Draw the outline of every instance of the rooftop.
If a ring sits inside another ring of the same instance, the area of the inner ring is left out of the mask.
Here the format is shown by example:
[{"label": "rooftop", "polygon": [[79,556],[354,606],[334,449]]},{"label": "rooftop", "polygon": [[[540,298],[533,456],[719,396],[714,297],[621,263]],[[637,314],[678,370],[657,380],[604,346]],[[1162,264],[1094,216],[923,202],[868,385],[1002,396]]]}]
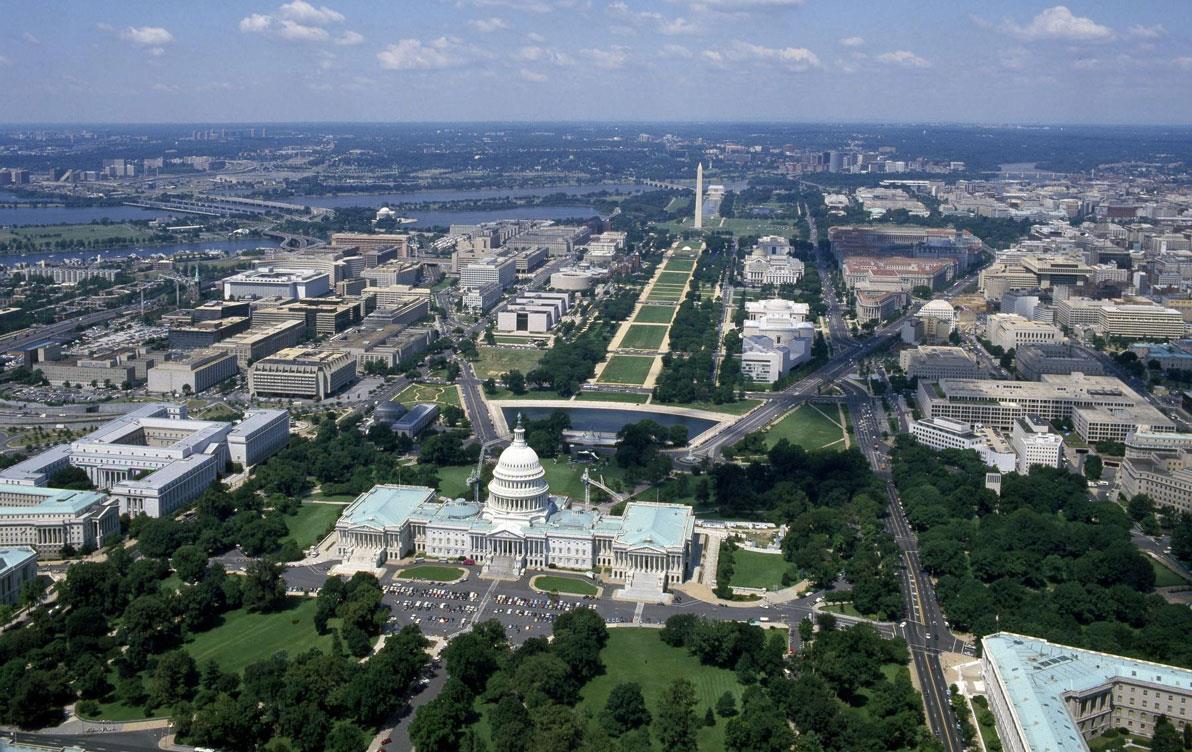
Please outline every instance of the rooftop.
[{"label": "rooftop", "polygon": [[0,506],[0,517],[41,516],[51,514],[63,514],[76,515],[93,505],[105,500],[108,496],[102,492],[52,488],[8,483],[0,483],[0,495],[22,495],[30,498],[34,503],[26,505],[8,505]]},{"label": "rooftop", "polygon": [[681,547],[691,535],[694,527],[694,516],[690,507],[686,506],[645,502],[630,502],[626,507],[619,531],[616,537],[616,542],[631,546],[637,546],[653,544],[659,547]]},{"label": "rooftop", "polygon": [[435,499],[435,490],[427,487],[399,485],[378,485],[358,497],[345,509],[340,519],[350,525],[369,525],[379,529],[389,526],[399,526],[407,519],[422,505]]},{"label": "rooftop", "polygon": [[1010,701],[1012,710],[1029,749],[1053,752],[1086,752],[1087,747],[1063,700],[1064,693],[1084,691],[1118,681],[1155,684],[1189,691],[1192,687],[1192,671],[1144,661],[1054,644],[1044,640],[1010,633],[998,633],[982,638],[983,651],[987,660],[994,665]]},{"label": "rooftop", "polygon": [[0,548],[0,572],[8,571],[27,562],[32,559],[36,559],[37,555],[35,549],[24,546],[22,547]]}]

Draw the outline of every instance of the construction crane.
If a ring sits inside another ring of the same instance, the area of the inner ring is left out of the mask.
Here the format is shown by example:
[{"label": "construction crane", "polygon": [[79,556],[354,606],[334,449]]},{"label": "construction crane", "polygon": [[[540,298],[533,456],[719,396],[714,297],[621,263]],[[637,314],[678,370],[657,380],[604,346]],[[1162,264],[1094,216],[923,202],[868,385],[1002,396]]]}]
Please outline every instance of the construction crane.
[{"label": "construction crane", "polygon": [[193,278],[171,272],[160,272],[161,278],[173,281],[175,284],[176,300],[176,306],[181,307],[181,291],[184,286],[188,292],[188,300],[193,299],[196,303],[199,297],[200,285],[198,266],[195,266]]},{"label": "construction crane", "polygon": [[619,503],[625,499],[625,495],[617,492],[608,487],[603,481],[603,477],[598,480],[591,476],[586,467],[581,477],[584,488],[584,493],[585,511],[592,511],[591,494],[591,487],[594,486],[608,495],[614,503]]}]

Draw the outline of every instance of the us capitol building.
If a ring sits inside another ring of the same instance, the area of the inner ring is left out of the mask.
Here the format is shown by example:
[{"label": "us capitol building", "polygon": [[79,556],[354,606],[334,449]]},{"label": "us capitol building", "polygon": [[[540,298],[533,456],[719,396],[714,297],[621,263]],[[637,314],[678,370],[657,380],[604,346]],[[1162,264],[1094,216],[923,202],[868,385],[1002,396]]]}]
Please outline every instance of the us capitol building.
[{"label": "us capitol building", "polygon": [[414,554],[441,559],[472,559],[483,566],[483,575],[515,578],[527,569],[604,570],[612,580],[626,585],[619,595],[636,599],[666,599],[666,586],[686,580],[692,567],[694,515],[687,505],[629,501],[622,516],[606,516],[595,510],[571,509],[569,499],[551,496],[539,457],[525,440],[525,432],[519,421],[511,444],[501,453],[495,468],[485,504],[459,499],[438,503],[434,489],[416,486],[379,485],[358,497],[347,507],[337,523],[338,551],[345,563],[373,567]]}]

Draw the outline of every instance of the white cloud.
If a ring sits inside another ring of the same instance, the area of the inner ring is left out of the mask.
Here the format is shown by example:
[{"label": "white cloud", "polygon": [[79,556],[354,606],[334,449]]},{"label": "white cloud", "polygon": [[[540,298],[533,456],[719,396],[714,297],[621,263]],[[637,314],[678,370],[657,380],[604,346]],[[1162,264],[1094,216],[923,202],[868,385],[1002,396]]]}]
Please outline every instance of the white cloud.
[{"label": "white cloud", "polygon": [[364,36],[354,31],[348,30],[337,37],[334,41],[336,45],[345,46],[352,46],[360,44],[365,40]]},{"label": "white cloud", "polygon": [[1087,17],[1075,16],[1065,5],[1058,5],[1044,10],[1024,26],[1007,19],[1004,25],[1006,30],[1013,35],[1026,40],[1044,40],[1048,39],[1074,41],[1097,41],[1111,38],[1114,34],[1109,27],[1099,24]]},{"label": "white cloud", "polygon": [[757,62],[777,64],[796,72],[800,72],[821,67],[821,61],[816,54],[805,48],[770,48],[738,40],[724,50],[710,50],[703,53],[705,58],[718,65],[735,62]]},{"label": "white cloud", "polygon": [[167,93],[176,93],[180,91],[180,87],[175,84],[168,84],[159,82],[154,84],[150,87],[152,91]]},{"label": "white cloud", "polygon": [[550,13],[553,9],[550,3],[539,0],[471,0],[470,4],[478,8],[503,8],[532,13]]},{"label": "white cloud", "polygon": [[672,20],[662,20],[659,25],[659,31],[666,35],[676,35],[698,33],[699,27],[692,22],[682,17],[678,17]]},{"label": "white cloud", "polygon": [[667,44],[662,47],[662,52],[668,57],[683,59],[689,59],[693,57],[692,51],[683,45],[673,44]]},{"label": "white cloud", "polygon": [[885,64],[916,68],[927,68],[932,65],[929,61],[907,50],[898,50],[881,54],[876,57],[878,61]]},{"label": "white cloud", "polygon": [[544,82],[548,80],[548,77],[544,74],[524,68],[520,68],[519,75],[523,80],[536,83]]},{"label": "white cloud", "polygon": [[1156,39],[1165,35],[1167,30],[1160,24],[1148,26],[1137,24],[1127,28],[1127,34],[1133,37],[1145,39]]},{"label": "white cloud", "polygon": [[574,59],[568,54],[551,48],[538,46],[523,46],[514,55],[515,59],[525,62],[545,62],[556,65],[565,66],[574,64]]},{"label": "white cloud", "polygon": [[803,5],[805,0],[696,0],[692,6],[700,9],[721,10],[732,11],[789,8]]},{"label": "white cloud", "polygon": [[325,6],[317,7],[303,0],[292,0],[292,2],[283,4],[278,11],[281,16],[295,21],[318,25],[341,22],[346,18],[340,13]]},{"label": "white cloud", "polygon": [[173,35],[163,27],[133,27],[129,26],[119,32],[119,38],[138,46],[159,48],[174,41]]},{"label": "white cloud", "polygon": [[327,41],[330,37],[330,33],[321,27],[302,24],[288,19],[281,19],[276,33],[282,38],[290,41],[309,42],[320,42]]},{"label": "white cloud", "polygon": [[527,40],[537,43],[543,43],[547,40],[544,36],[536,32],[531,32],[526,35]]},{"label": "white cloud", "polygon": [[502,18],[498,17],[489,17],[491,18],[473,19],[468,21],[468,25],[475,30],[482,33],[489,33],[510,28],[509,22]]},{"label": "white cloud", "polygon": [[592,48],[580,50],[580,54],[588,59],[596,66],[603,69],[610,70],[621,68],[628,60],[628,54],[625,48],[616,46],[606,49]]},{"label": "white cloud", "polygon": [[457,39],[446,37],[440,37],[425,43],[418,39],[408,38],[389,45],[376,55],[382,67],[391,70],[428,70],[448,68],[462,65],[467,61]]},{"label": "white cloud", "polygon": [[859,36],[850,36],[839,40],[839,44],[846,47],[855,47],[864,46],[865,40]]},{"label": "white cloud", "polygon": [[998,57],[1000,63],[1002,67],[1012,70],[1022,70],[1027,67],[1029,54],[1025,48],[1019,47],[1005,50],[1000,53]]},{"label": "white cloud", "polygon": [[239,23],[239,30],[246,33],[257,32],[263,32],[272,27],[272,18],[264,14],[254,13],[249,16],[242,19]]},{"label": "white cloud", "polygon": [[23,32],[21,36],[22,40],[29,44],[38,45],[42,42],[38,37],[31,33],[26,31],[27,32]]}]

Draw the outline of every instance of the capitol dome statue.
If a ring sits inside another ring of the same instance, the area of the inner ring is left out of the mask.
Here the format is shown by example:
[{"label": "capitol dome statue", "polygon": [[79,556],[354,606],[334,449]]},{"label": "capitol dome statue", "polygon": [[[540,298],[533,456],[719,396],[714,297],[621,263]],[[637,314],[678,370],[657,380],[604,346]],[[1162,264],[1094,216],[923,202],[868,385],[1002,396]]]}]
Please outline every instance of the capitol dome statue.
[{"label": "capitol dome statue", "polygon": [[492,521],[542,522],[553,512],[547,480],[538,455],[525,439],[525,430],[519,421],[513,432],[513,441],[501,454],[493,472],[493,478],[488,487],[488,497],[483,515]]}]

